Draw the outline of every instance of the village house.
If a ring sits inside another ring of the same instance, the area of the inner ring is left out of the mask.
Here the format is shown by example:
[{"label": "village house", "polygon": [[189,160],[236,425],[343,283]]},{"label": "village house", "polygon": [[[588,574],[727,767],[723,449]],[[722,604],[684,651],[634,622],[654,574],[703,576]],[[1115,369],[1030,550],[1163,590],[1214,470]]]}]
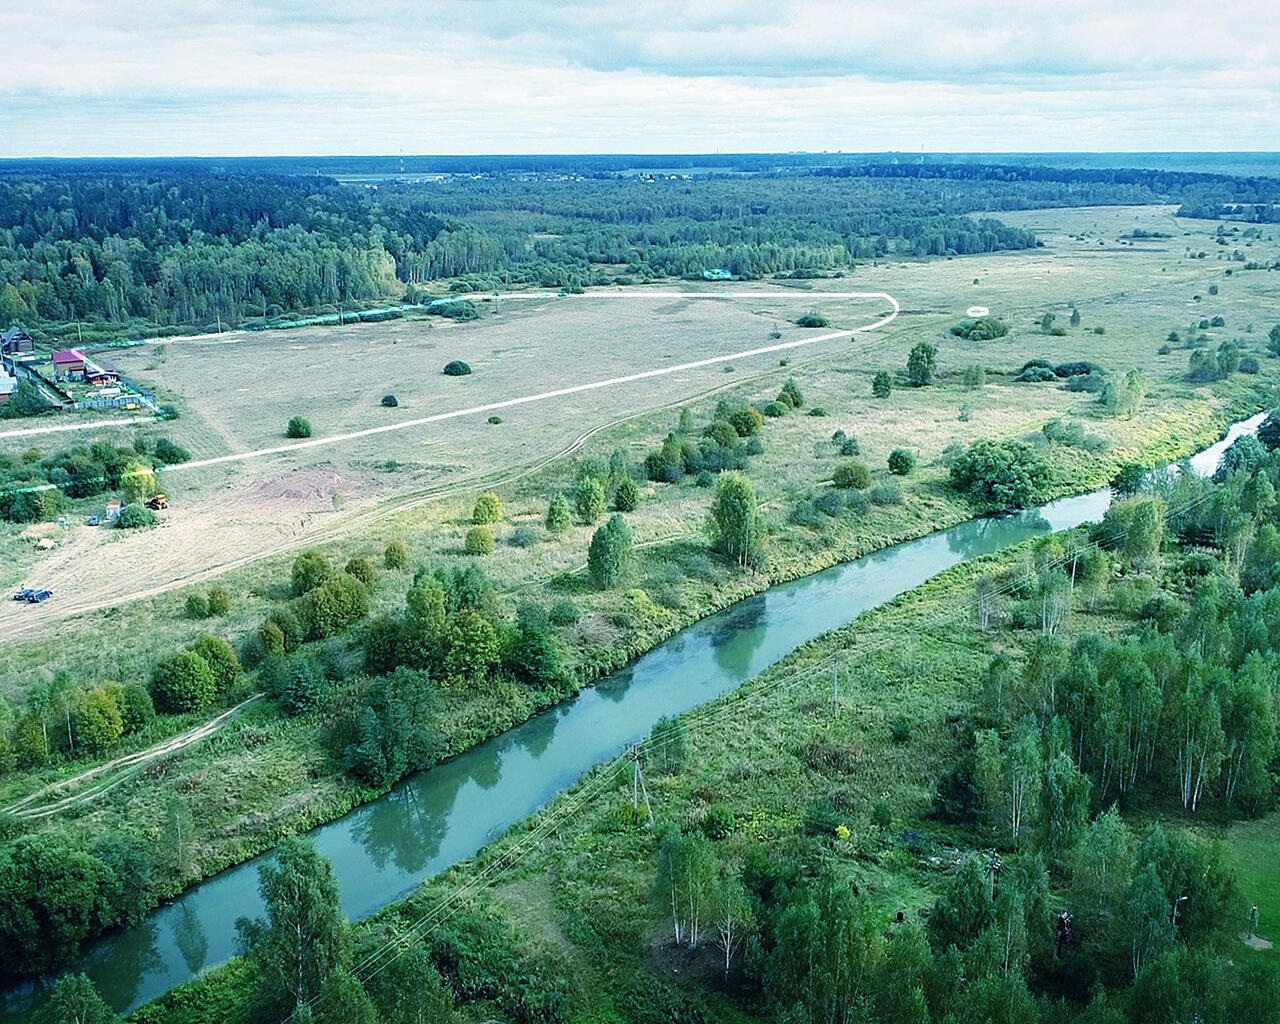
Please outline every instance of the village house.
[{"label": "village house", "polygon": [[7,403],[15,393],[17,389],[17,380],[2,366],[0,366],[0,404]]},{"label": "village house", "polygon": [[55,380],[84,380],[86,376],[86,358],[82,350],[75,349],[53,351],[52,358]]},{"label": "village house", "polygon": [[21,327],[12,326],[0,334],[0,354],[11,356],[27,355],[34,352],[35,342]]}]

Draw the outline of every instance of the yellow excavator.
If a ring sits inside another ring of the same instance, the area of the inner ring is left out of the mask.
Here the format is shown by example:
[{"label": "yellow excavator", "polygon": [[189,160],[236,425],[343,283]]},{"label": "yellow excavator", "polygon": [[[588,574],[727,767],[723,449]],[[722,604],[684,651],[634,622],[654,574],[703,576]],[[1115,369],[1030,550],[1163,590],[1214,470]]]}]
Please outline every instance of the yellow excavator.
[{"label": "yellow excavator", "polygon": [[147,507],[153,510],[163,510],[168,508],[168,503],[167,496],[162,493],[156,493],[147,503]]}]

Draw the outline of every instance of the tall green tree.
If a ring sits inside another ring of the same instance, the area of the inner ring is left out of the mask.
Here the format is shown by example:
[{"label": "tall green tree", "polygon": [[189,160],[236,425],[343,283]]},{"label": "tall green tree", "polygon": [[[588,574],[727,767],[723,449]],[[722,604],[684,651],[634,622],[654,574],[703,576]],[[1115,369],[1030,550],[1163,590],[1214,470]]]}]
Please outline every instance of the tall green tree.
[{"label": "tall green tree", "polygon": [[282,841],[273,860],[259,867],[259,890],[266,907],[266,919],[240,918],[236,924],[243,954],[252,962],[258,982],[260,995],[267,1005],[286,1012],[319,999],[328,977],[348,965],[350,953],[347,927],[341,911],[339,889],[331,866],[307,839],[296,837]]},{"label": "tall green tree", "polygon": [[632,558],[632,540],[630,530],[621,514],[614,513],[604,525],[595,531],[588,549],[588,570],[594,584],[601,589],[607,589],[617,585],[626,578]]},{"label": "tall green tree", "polygon": [[48,1002],[37,1011],[34,1018],[35,1024],[117,1024],[121,1019],[101,997],[90,979],[82,973],[64,975],[58,982]]},{"label": "tall green tree", "polygon": [[744,474],[734,472],[723,474],[718,482],[710,512],[709,525],[713,548],[743,568],[756,564],[762,555],[762,530],[758,513],[755,493],[750,481]]},{"label": "tall green tree", "polygon": [[932,383],[936,377],[937,371],[937,349],[935,345],[926,341],[920,341],[910,351],[906,367],[907,376],[910,383],[914,386],[924,386]]}]

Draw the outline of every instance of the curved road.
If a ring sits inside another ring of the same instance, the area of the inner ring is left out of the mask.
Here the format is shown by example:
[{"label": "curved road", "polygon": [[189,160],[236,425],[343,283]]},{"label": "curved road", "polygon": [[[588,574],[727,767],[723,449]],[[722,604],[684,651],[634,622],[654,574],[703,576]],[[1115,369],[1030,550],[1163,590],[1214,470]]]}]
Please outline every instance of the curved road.
[{"label": "curved road", "polygon": [[[816,333],[802,338],[669,366],[651,369],[376,427],[203,459],[167,467],[165,474],[336,445],[362,438],[559,398],[564,396],[608,388],[746,358],[807,347],[880,329],[895,321],[901,309],[898,299],[886,292],[805,291],[794,293],[806,299],[882,299],[890,305],[890,311],[870,324],[852,329]],[[152,597],[167,590],[216,577],[229,570],[279,553],[286,548],[273,548],[222,562],[206,571],[147,588],[118,599],[64,603],[42,607],[43,615],[31,616],[29,612],[20,619],[5,614],[7,608],[0,604],[0,619],[9,619],[0,633],[0,643],[16,640],[48,628],[57,620],[146,597]],[[624,299],[637,300],[653,299],[672,300],[778,299],[790,297],[786,291],[760,289],[706,292],[638,289],[634,291],[598,291],[571,297],[571,301]],[[457,492],[460,486],[481,486],[486,479],[475,479],[412,497],[412,501],[393,499],[382,509],[375,508],[360,517],[361,522],[375,521],[418,504]],[[543,300],[549,297],[543,293],[518,292],[489,296],[501,300]],[[298,541],[309,545],[346,531],[345,525]],[[587,432],[565,451],[571,452],[604,425]],[[552,460],[540,460],[535,467]]]}]

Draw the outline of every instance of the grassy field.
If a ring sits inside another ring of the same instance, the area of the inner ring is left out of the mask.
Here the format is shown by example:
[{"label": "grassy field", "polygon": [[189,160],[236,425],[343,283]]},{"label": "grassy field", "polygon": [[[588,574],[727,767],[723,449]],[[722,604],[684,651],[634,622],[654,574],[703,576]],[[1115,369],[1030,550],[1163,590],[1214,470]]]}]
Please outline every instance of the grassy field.
[{"label": "grassy field", "polygon": [[1258,936],[1272,944],[1252,955],[1263,956],[1275,961],[1280,954],[1275,945],[1280,941],[1280,815],[1273,813],[1260,819],[1237,823],[1227,831],[1226,842],[1237,871],[1242,892],[1251,904],[1256,903],[1259,908]]},{"label": "grassy field", "polygon": [[[389,538],[404,537],[416,564],[457,561],[480,482],[512,466],[498,490],[507,509],[496,551],[483,564],[509,608],[519,596],[547,605],[568,596],[583,616],[560,634],[585,681],[626,661],[687,624],[762,588],[971,517],[976,510],[947,487],[943,450],[984,437],[1039,438],[1047,420],[1069,416],[1109,444],[1103,453],[1047,443],[1042,450],[1058,471],[1057,494],[1103,485],[1122,462],[1173,459],[1213,441],[1226,423],[1266,405],[1280,371],[1275,360],[1261,359],[1263,372],[1204,388],[1185,384],[1186,351],[1155,355],[1170,328],[1184,332],[1194,311],[1227,318],[1214,338],[1239,337],[1259,358],[1267,324],[1246,322],[1280,290],[1276,276],[1257,271],[1226,278],[1223,266],[1113,244],[1116,234],[1136,223],[1166,229],[1167,210],[1030,212],[1049,245],[1045,251],[867,269],[852,286],[883,286],[903,300],[904,314],[888,332],[792,356],[652,389],[635,408],[616,400],[530,420],[456,425],[454,462],[399,464],[408,431],[361,455],[363,472],[386,478],[381,511],[345,489],[357,454],[290,456],[254,483],[195,479],[189,492],[171,487],[180,507],[157,531],[133,536],[82,531],[54,550],[48,564],[137,593],[158,577],[157,593],[56,623],[0,646],[4,698],[16,706],[28,687],[64,670],[81,683],[146,680],[155,658],[208,631],[238,642],[282,599],[293,548],[315,541],[340,564],[355,553],[377,557]],[[770,526],[771,548],[765,571],[740,575],[707,554],[702,531],[711,494],[693,483],[644,486],[644,501],[628,518],[644,554],[632,583],[654,599],[656,612],[618,624],[630,601],[624,591],[593,592],[581,572],[591,528],[578,525],[558,539],[540,527],[550,494],[572,485],[574,458],[622,451],[633,466],[658,445],[686,403],[702,424],[723,394],[754,402],[771,397],[789,376],[826,415],[770,419],[750,468]],[[323,752],[313,718],[283,720],[273,705],[259,702],[215,738],[150,768],[70,820],[45,823],[85,839],[125,829],[153,843],[162,840],[171,793],[178,793],[196,813],[195,857],[159,887],[169,893],[375,795],[352,785]],[[412,323],[355,327],[390,366],[415,333],[491,346],[464,354],[499,377],[503,347],[527,335],[548,351],[560,344],[596,377],[592,340],[610,324],[595,319],[570,342],[567,325],[579,311],[611,311],[567,298],[472,325],[429,328]],[[888,482],[886,455],[899,446],[916,451],[920,467],[900,484],[903,501],[815,522],[794,516],[823,490],[837,459],[827,440],[837,427],[855,436],[880,485]],[[1029,357],[1091,359],[1116,372],[1142,365],[1152,386],[1141,412],[1129,420],[1102,415],[1094,395],[1068,392],[1056,384],[1014,384],[1011,374]],[[500,692],[451,695],[443,723],[456,751],[527,718],[550,698],[512,686]],[[929,388],[899,388],[887,402],[870,397],[869,377],[878,367],[901,368],[910,345],[923,338],[939,344],[942,378]],[[166,582],[227,563],[244,563],[218,574],[233,596],[231,612],[221,619],[193,621],[182,612],[191,586],[169,590]],[[676,303],[666,317],[719,315],[755,335],[712,334],[713,344],[759,344],[772,321],[726,303]],[[997,342],[963,343],[946,332],[975,301],[1006,317],[1014,331]],[[61,764],[0,779],[0,806],[87,765]],[[369,414],[420,415],[452,382],[434,375],[397,410],[374,409],[385,385],[365,389]],[[203,393],[171,432],[194,449],[224,403]],[[256,444],[251,407],[224,394],[228,417],[220,429],[226,449]],[[153,372],[184,364],[187,381],[203,351],[224,360],[238,345],[185,349],[179,343]],[[329,374],[345,361],[331,331],[300,334]],[[409,576],[387,571],[376,580],[375,607],[400,609]],[[1042,334],[1035,321],[1050,307],[1064,324],[1074,299],[1084,322],[1063,338]],[[286,374],[294,335],[254,339]],[[12,532],[2,541],[15,556],[8,572],[28,578],[29,546]],[[141,747],[196,723],[170,717],[134,742]],[[863,309],[823,309],[836,327],[866,322]],[[960,373],[975,362],[990,371],[984,387],[966,388]],[[427,484],[460,480],[457,492],[428,501]],[[657,358],[685,359],[677,340],[665,336]],[[530,548],[508,543],[521,525],[538,539]],[[1212,246],[1212,225],[1192,225],[1197,245]],[[541,334],[546,317],[559,317],[559,336]],[[490,376],[479,371],[459,385],[474,390]],[[34,610],[5,607],[5,625]],[[1221,284],[1211,308],[1205,305],[1210,279]],[[289,512],[269,524],[271,499]],[[905,763],[893,769],[903,783],[913,777]],[[788,292],[789,311],[809,308]]]},{"label": "grassy field", "polygon": [[[729,352],[803,335],[790,321],[816,305],[838,329],[866,323],[881,311],[876,303],[807,300],[805,289],[884,289],[900,298],[904,314],[882,333],[792,353],[788,372],[837,386],[828,411],[849,418],[860,439],[884,427],[929,458],[962,403],[971,405],[973,429],[1000,429],[997,411],[1032,420],[1061,414],[1075,406],[1061,394],[1031,387],[1000,394],[1000,406],[958,394],[931,409],[935,422],[902,426],[866,395],[867,377],[879,368],[900,369],[910,346],[922,338],[939,343],[943,370],[957,371],[972,363],[1005,371],[1032,357],[1089,359],[1116,370],[1140,365],[1154,382],[1177,383],[1186,369],[1187,352],[1155,353],[1168,331],[1221,314],[1227,326],[1207,332],[1213,342],[1239,337],[1246,350],[1260,348],[1269,325],[1259,316],[1280,294],[1275,275],[1216,258],[1238,250],[1249,259],[1275,259],[1275,236],[1217,244],[1217,222],[1176,220],[1164,206],[1016,212],[1002,215],[1041,234],[1045,249],[974,257],[864,266],[848,278],[775,287],[777,300],[709,302],[575,297],[501,303],[479,323],[435,325],[422,319],[184,342],[122,352],[117,361],[138,379],[176,397],[186,415],[163,429],[200,459],[281,443],[287,417],[306,414],[319,437],[658,365]],[[58,602],[23,617],[0,609],[0,623],[12,636],[50,630],[64,613],[127,601],[339,533],[363,528],[369,511],[429,490],[478,488],[481,477],[518,471],[623,418],[677,406],[732,380],[769,374],[768,388],[786,376],[764,355],[732,368],[717,367],[505,411],[500,426],[465,419],[223,467],[173,472],[165,483],[175,503],[160,529],[144,536],[112,537],[73,524],[52,552],[37,553],[29,542],[8,541],[0,585],[39,580],[59,593]],[[1015,328],[1008,339],[977,345],[952,338],[946,331],[974,304],[985,305]],[[1079,307],[1083,326],[1058,339],[1039,333],[1035,321],[1048,310],[1065,326],[1071,301]],[[439,368],[454,356],[474,363],[472,378],[443,378]],[[1124,245],[1119,237],[1138,227],[1173,237]],[[102,431],[121,441],[161,429]],[[26,450],[32,441],[0,438],[6,450]],[[378,402],[394,392],[401,406],[384,410]],[[714,294],[714,285],[677,285]],[[616,289],[638,297],[644,288]],[[55,434],[39,446],[62,443]]]}]

